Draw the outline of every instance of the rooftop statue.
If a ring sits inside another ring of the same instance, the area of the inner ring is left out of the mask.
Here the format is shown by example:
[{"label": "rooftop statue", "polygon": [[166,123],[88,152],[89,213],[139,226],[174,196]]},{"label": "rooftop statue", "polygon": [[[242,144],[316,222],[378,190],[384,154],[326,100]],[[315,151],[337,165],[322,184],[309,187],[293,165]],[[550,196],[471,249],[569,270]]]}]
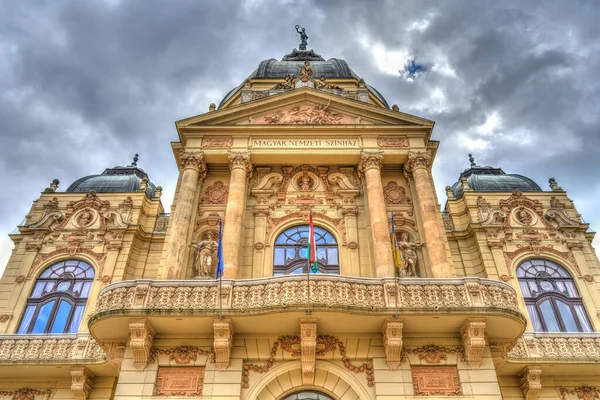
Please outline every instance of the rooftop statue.
[{"label": "rooftop statue", "polygon": [[299,32],[301,39],[301,43],[299,47],[299,50],[304,51],[306,51],[307,47],[307,41],[308,37],[305,31],[305,28],[301,27],[298,25],[296,25],[295,28],[298,34]]}]

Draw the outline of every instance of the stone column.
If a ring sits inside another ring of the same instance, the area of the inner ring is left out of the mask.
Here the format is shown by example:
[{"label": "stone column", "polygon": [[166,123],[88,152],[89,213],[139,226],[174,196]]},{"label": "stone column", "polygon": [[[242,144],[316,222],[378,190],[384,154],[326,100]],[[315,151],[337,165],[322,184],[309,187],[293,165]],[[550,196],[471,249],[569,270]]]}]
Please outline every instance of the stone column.
[{"label": "stone column", "polygon": [[391,232],[388,227],[386,208],[381,177],[381,166],[383,158],[383,151],[361,151],[361,161],[359,165],[359,171],[364,175],[366,183],[368,205],[373,245],[373,253],[377,277],[389,277],[394,276],[394,266],[392,257],[391,240]]},{"label": "stone column", "polygon": [[440,213],[437,207],[434,190],[432,185],[428,168],[431,158],[431,151],[425,151],[423,152],[410,152],[407,163],[404,166],[405,171],[412,174],[417,195],[419,212],[422,220],[426,247],[429,258],[432,273],[434,278],[447,278],[455,276],[454,268],[451,266],[447,257],[445,230],[441,221]]},{"label": "stone column", "polygon": [[228,201],[226,210],[222,241],[223,245],[224,271],[224,278],[236,279],[239,266],[239,251],[242,238],[241,236],[246,197],[247,175],[251,170],[250,155],[248,152],[234,152],[229,155],[231,174]]},{"label": "stone column", "polygon": [[182,170],[178,196],[173,215],[170,221],[171,229],[165,262],[159,273],[159,279],[180,279],[185,255],[188,248],[188,235],[191,222],[193,215],[193,205],[197,190],[201,184],[198,183],[199,178],[204,179],[206,175],[206,166],[203,160],[203,152],[188,152],[180,151],[180,157]]}]

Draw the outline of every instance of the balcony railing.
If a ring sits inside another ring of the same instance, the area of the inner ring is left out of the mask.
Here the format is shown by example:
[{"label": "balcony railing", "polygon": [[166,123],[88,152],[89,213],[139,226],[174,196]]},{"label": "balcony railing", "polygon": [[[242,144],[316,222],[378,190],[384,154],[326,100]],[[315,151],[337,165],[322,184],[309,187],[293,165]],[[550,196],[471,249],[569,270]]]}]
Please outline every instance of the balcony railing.
[{"label": "balcony railing", "polygon": [[531,333],[527,332],[518,339],[508,354],[508,360],[511,362],[541,362],[546,361],[554,363],[585,362],[600,362],[600,333],[596,332],[576,333]]},{"label": "balcony railing", "polygon": [[54,363],[61,364],[71,364],[76,363],[87,364],[102,363],[107,361],[107,354],[97,341],[88,334],[74,335],[0,335],[0,364],[32,364],[30,363],[50,364]]}]

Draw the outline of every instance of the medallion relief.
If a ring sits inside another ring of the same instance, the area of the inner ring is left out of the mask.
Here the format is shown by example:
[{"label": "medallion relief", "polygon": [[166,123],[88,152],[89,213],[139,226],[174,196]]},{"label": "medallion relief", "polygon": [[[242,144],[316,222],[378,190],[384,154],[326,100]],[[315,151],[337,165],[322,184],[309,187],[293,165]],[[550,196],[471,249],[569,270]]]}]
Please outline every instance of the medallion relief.
[{"label": "medallion relief", "polygon": [[411,200],[407,197],[405,189],[394,181],[389,181],[383,189],[384,191],[385,202],[388,204],[411,204]]},{"label": "medallion relief", "polygon": [[216,181],[205,189],[205,193],[201,200],[204,204],[226,204],[229,190],[227,186],[221,181]]}]

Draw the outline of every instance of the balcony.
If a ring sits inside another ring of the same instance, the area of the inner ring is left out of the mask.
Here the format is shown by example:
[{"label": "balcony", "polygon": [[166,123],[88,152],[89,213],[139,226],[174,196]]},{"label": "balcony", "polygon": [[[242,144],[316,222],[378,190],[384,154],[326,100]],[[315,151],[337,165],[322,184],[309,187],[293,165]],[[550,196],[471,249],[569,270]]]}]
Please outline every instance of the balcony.
[{"label": "balcony", "polygon": [[[109,364],[123,356],[124,344],[110,344],[104,347],[88,334],[62,334],[60,335],[0,335],[0,376],[8,376],[15,371],[15,365],[27,366],[27,373],[31,376],[59,376],[71,366],[78,365],[84,365],[95,373],[112,375],[116,369]],[[51,364],[57,368],[48,368]]]},{"label": "balcony", "polygon": [[[223,280],[221,290],[217,280],[146,280],[124,281],[107,286],[101,292],[94,312],[89,321],[90,332],[101,342],[120,341],[127,337],[129,318],[148,318],[157,333],[200,334],[213,334],[213,318],[218,318],[220,306],[224,317],[231,319],[237,334],[277,334],[297,332],[298,319],[306,316],[308,279],[303,275],[244,280]],[[524,332],[526,321],[518,308],[516,293],[510,286],[498,281],[476,278],[444,279],[400,279],[396,285],[393,279],[360,278],[326,275],[315,275],[310,278],[311,317],[318,319],[320,332],[334,332],[359,333],[380,332],[384,319],[397,313],[404,321],[404,332],[458,332],[466,317],[486,317],[488,337],[515,339]]]}]

